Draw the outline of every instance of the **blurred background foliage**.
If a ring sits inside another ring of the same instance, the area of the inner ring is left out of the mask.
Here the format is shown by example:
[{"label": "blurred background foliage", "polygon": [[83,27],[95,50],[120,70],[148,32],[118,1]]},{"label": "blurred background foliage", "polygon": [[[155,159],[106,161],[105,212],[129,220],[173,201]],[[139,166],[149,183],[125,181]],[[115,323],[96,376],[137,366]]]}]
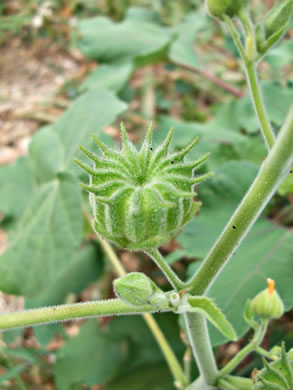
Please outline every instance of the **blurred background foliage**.
[{"label": "blurred background foliage", "polygon": [[[0,5],[0,288],[0,312],[113,297],[112,281],[116,276],[98,244],[87,219],[88,199],[78,186],[82,174],[72,161],[73,156],[83,159],[78,149],[78,143],[93,150],[92,131],[111,146],[119,145],[119,122],[124,122],[134,142],[140,142],[151,120],[154,127],[154,143],[159,144],[171,126],[176,127],[172,148],[179,149],[197,135],[201,136],[199,144],[190,154],[190,160],[210,151],[211,156],[203,170],[212,170],[215,176],[198,188],[198,197],[204,202],[199,216],[190,222],[176,239],[161,248],[167,260],[183,278],[191,276],[217,237],[255,176],[266,154],[246,85],[239,57],[227,32],[219,23],[208,17],[202,0],[169,1],[165,0],[5,0]],[[3,333],[0,340],[0,387],[4,389],[50,389],[135,390],[139,389],[166,390],[175,388],[160,351],[142,318],[128,317],[71,322]],[[217,358],[220,366],[226,363],[250,337],[242,317],[245,301],[264,288],[266,277],[274,278],[288,311],[282,319],[272,324],[264,343],[267,349],[285,339],[288,349],[293,347],[292,313],[293,243],[293,178],[282,185],[249,235],[210,291],[237,331],[241,341],[223,345],[226,340],[211,328]],[[293,100],[293,26],[292,22],[288,33],[258,67],[269,116],[277,132]],[[130,253],[120,250],[118,254],[127,271],[144,271],[163,288],[168,288],[166,281],[152,263],[141,253]],[[187,348],[184,333],[176,316],[161,314],[155,317],[181,360]],[[253,18],[258,21],[276,1],[252,0],[251,7]],[[261,361],[253,355],[238,369],[241,375],[250,375],[252,369],[261,366]],[[197,368],[192,365],[193,376]]]}]

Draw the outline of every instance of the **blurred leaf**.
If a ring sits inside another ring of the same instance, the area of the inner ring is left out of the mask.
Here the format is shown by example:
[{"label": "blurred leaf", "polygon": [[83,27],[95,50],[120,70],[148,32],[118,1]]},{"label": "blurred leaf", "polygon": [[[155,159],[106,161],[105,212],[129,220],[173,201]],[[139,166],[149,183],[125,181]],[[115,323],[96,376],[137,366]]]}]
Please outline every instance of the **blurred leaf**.
[{"label": "blurred leaf", "polygon": [[96,69],[89,74],[80,86],[81,90],[94,88],[101,87],[112,91],[117,93],[121,90],[129,78],[133,70],[133,66],[130,61],[125,63],[117,64],[103,64],[99,65]]},{"label": "blurred leaf", "polygon": [[287,177],[281,184],[278,189],[278,193],[282,196],[286,196],[290,194],[293,194],[293,175],[292,170],[291,172]]},{"label": "blurred leaf", "polygon": [[81,200],[81,192],[77,180],[68,173],[59,175],[55,180],[43,185],[35,191],[30,203],[10,245],[0,257],[0,287],[2,291],[12,294],[18,294],[31,296],[39,294],[56,279],[57,275],[61,272],[70,260],[81,241],[82,229]]},{"label": "blurred leaf", "polygon": [[48,126],[41,130],[36,133],[32,139],[29,150],[29,160],[32,172],[35,178],[38,183],[45,183],[54,179],[56,175],[63,165],[64,156],[63,152],[63,148],[59,138],[57,134],[53,131],[54,125],[52,126]]},{"label": "blurred leaf", "polygon": [[0,212],[3,213],[5,217],[12,217],[15,219],[19,219],[23,214],[24,210],[30,199],[33,189],[33,180],[31,176],[28,161],[28,159],[23,157],[18,159],[15,163],[0,168],[0,181],[1,185],[0,198]]},{"label": "blurred leaf", "polygon": [[289,40],[284,40],[279,44],[273,48],[267,53],[266,58],[266,62],[267,62],[274,68],[279,68],[289,64],[293,64],[292,52],[293,50],[293,43],[292,39],[287,39]]},{"label": "blurred leaf", "polygon": [[[77,294],[81,293],[90,283],[98,280],[102,276],[103,270],[103,257],[101,253],[95,245],[88,245],[77,252],[72,259],[63,270],[50,285],[44,293],[36,298],[26,299],[25,306],[28,309],[63,304],[67,296],[72,293]],[[64,328],[59,324],[51,324],[34,328],[34,332],[40,344],[44,346],[48,344],[51,339],[57,332],[62,330]]]},{"label": "blurred leaf", "polygon": [[170,374],[170,370],[167,368],[165,364],[155,364],[144,366],[134,371],[118,378],[107,386],[107,390],[150,390],[174,390],[174,382]]},{"label": "blurred leaf", "polygon": [[[229,129],[244,129],[249,132],[253,133],[259,130],[259,125],[249,94],[246,95],[246,96],[238,100],[234,100],[229,103],[218,106],[216,118],[218,124]],[[262,91],[267,112],[270,119],[276,126],[280,126],[283,124],[293,100],[293,88],[287,88],[276,82],[264,82],[260,85],[262,86]]]},{"label": "blurred leaf", "polygon": [[201,296],[190,297],[187,301],[191,308],[191,312],[199,313],[204,315],[222,334],[230,340],[238,340],[234,330],[232,326],[221,311],[216,305],[213,300],[207,297]]},{"label": "blurred leaf", "polygon": [[174,62],[197,67],[197,68],[201,67],[201,62],[198,60],[195,49],[195,44],[196,34],[200,31],[206,26],[208,17],[205,11],[204,13],[196,12],[198,13],[189,13],[186,18],[185,21],[176,26],[173,30],[176,32],[177,38],[171,45],[169,53],[169,59]]},{"label": "blurred leaf", "polygon": [[84,383],[88,385],[101,384],[113,377],[122,363],[127,352],[121,343],[117,343],[111,339],[109,329],[102,330],[96,320],[89,320],[81,327],[79,335],[68,340],[64,347],[57,353],[56,372],[56,385],[59,390],[69,390],[72,384],[77,384]]},{"label": "blurred leaf", "polygon": [[254,162],[259,163],[263,161],[264,156],[266,156],[266,150],[260,137],[250,136],[241,134],[236,131],[229,130],[219,124],[216,119],[203,124],[196,122],[185,122],[172,117],[165,116],[161,116],[159,120],[159,126],[155,132],[153,139],[156,144],[160,144],[166,136],[170,128],[173,126],[175,130],[171,146],[176,149],[182,148],[196,136],[200,136],[200,139],[196,147],[192,149],[189,155],[189,160],[194,160],[206,153],[210,152],[211,156],[205,163],[210,169],[214,169],[230,160],[234,160],[249,159]]},{"label": "blurred leaf", "polygon": [[150,55],[151,62],[159,60],[161,57],[160,53],[169,43],[172,37],[172,31],[152,23],[140,20],[127,19],[119,23],[113,23],[110,19],[103,17],[97,17],[81,21],[79,25],[80,36],[81,38],[78,44],[79,49],[88,57],[101,62],[119,62],[119,63],[132,61],[136,58],[147,62]]}]

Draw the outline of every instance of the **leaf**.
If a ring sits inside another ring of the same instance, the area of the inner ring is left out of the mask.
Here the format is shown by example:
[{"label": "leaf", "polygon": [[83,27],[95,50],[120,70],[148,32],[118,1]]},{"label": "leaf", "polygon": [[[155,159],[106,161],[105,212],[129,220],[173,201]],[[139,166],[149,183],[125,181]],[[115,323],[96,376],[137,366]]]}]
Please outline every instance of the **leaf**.
[{"label": "leaf", "polygon": [[0,168],[0,181],[1,185],[0,198],[0,212],[4,214],[5,217],[11,217],[16,220],[19,219],[22,215],[26,206],[30,200],[33,189],[33,180],[31,176],[27,158],[19,158],[15,163]]},{"label": "leaf", "polygon": [[125,62],[127,63],[103,64],[99,65],[95,70],[89,73],[89,74],[82,83],[80,87],[81,90],[87,90],[93,88],[101,87],[112,91],[116,93],[120,91],[123,87],[129,78],[133,70],[133,66],[131,62]]},{"label": "leaf", "polygon": [[176,32],[177,36],[173,43],[171,44],[168,56],[170,60],[175,62],[175,63],[193,66],[200,68],[201,64],[197,57],[195,49],[195,44],[196,34],[200,31],[205,27],[207,23],[208,17],[206,13],[197,12],[195,13],[189,13],[184,21],[176,26],[173,31]]},{"label": "leaf", "polygon": [[149,22],[140,20],[126,19],[119,23],[113,23],[110,19],[103,17],[97,17],[81,21],[79,25],[79,33],[81,38],[77,43],[79,49],[88,57],[101,62],[128,62],[140,58],[140,60],[148,61],[149,55],[152,62],[161,58],[160,52],[167,46],[171,39],[173,34],[170,30]]},{"label": "leaf", "polygon": [[33,296],[39,294],[56,279],[57,275],[61,272],[70,260],[80,243],[82,235],[81,193],[77,180],[68,173],[62,173],[55,180],[41,186],[36,190],[22,220],[19,225],[14,238],[7,249],[0,257],[0,289],[6,293]]},{"label": "leaf", "polygon": [[32,139],[29,150],[29,160],[31,168],[32,173],[39,184],[45,183],[50,181],[54,179],[56,175],[62,168],[64,164],[64,152],[63,147],[58,136],[54,130],[54,125],[43,128],[37,132]]},{"label": "leaf", "polygon": [[221,311],[216,305],[213,300],[207,297],[200,296],[196,297],[190,297],[186,300],[191,307],[191,312],[195,312],[203,314],[222,334],[231,340],[237,340],[236,334],[232,326]]},{"label": "leaf", "polygon": [[89,147],[91,140],[91,134],[99,132],[106,126],[112,123],[118,114],[122,112],[126,109],[127,105],[116,97],[111,91],[100,88],[91,89],[85,94],[78,98],[53,126],[54,130],[58,136],[63,147],[64,160],[62,169],[67,170],[72,168],[74,164],[72,160],[75,157],[79,158],[81,154],[79,147],[80,144],[85,147]]},{"label": "leaf", "polygon": [[162,364],[157,364],[147,365],[133,371],[129,372],[125,375],[121,375],[107,386],[107,390],[150,390],[174,390],[174,381],[170,374],[170,370],[165,366],[167,365],[160,363]]},{"label": "leaf", "polygon": [[[56,305],[65,303],[66,299],[69,294],[79,294],[92,282],[96,281],[102,276],[103,270],[103,257],[101,253],[95,245],[88,245],[75,253],[72,259],[56,277],[43,294],[35,298],[27,299],[25,301],[25,308],[28,309]],[[34,328],[34,332],[40,344],[44,346],[47,345],[52,338],[59,331],[60,333],[63,327],[59,324],[51,324]]]},{"label": "leaf", "polygon": [[73,384],[79,384],[84,383],[89,386],[103,383],[113,377],[117,370],[124,360],[126,351],[123,351],[123,346],[121,342],[116,342],[111,339],[108,329],[103,331],[96,320],[89,320],[81,327],[79,335],[69,340],[62,349],[58,351],[56,366],[56,385],[59,390],[69,390]]}]

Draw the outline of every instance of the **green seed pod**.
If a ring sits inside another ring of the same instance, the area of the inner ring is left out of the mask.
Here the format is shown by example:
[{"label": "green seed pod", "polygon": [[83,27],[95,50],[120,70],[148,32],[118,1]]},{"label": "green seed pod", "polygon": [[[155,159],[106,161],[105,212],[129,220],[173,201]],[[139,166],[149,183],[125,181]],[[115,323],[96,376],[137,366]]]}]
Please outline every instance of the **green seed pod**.
[{"label": "green seed pod", "polygon": [[232,18],[238,15],[241,9],[245,8],[250,0],[206,0],[207,7],[210,14],[213,16],[222,20],[224,19],[224,15],[228,16]]},{"label": "green seed pod", "polygon": [[284,306],[282,301],[279,295],[275,289],[275,283],[272,279],[267,279],[268,284],[268,288],[259,293],[251,302],[251,307],[254,314],[262,318],[267,319],[278,319],[283,315],[284,311]]},{"label": "green seed pod", "polygon": [[269,364],[265,359],[264,364],[265,368],[260,371],[259,372],[256,377],[256,384],[252,388],[252,390],[289,390],[293,388],[293,362],[289,354],[290,353],[286,354],[285,348],[283,344],[280,359]]},{"label": "green seed pod", "polygon": [[[269,11],[265,18],[264,25],[266,37],[267,39],[271,37],[275,34],[283,34],[285,31],[291,18],[293,11],[293,0],[285,0],[278,4]],[[280,35],[278,39],[281,37]]]},{"label": "green seed pod", "polygon": [[83,188],[90,192],[90,202],[94,212],[94,221],[93,225],[96,232],[120,247],[132,250],[144,250],[158,247],[175,236],[195,214],[200,206],[200,202],[194,202],[193,186],[208,178],[210,174],[194,176],[194,172],[208,156],[208,154],[194,162],[184,162],[184,158],[190,150],[197,143],[198,137],[181,151],[170,154],[168,149],[173,133],[173,129],[171,129],[164,143],[155,150],[151,147],[152,129],[150,128],[141,148],[138,152],[128,138],[125,129],[122,124],[122,150],[118,151],[110,149],[94,136],[94,140],[103,152],[104,157],[100,158],[81,147],[81,150],[95,163],[92,168],[79,161],[75,161],[90,175],[90,185],[81,184]]},{"label": "green seed pod", "polygon": [[121,299],[128,304],[134,306],[141,306],[147,304],[156,289],[156,285],[145,274],[137,272],[133,272],[126,275],[115,280],[113,284],[115,293],[116,296]]}]

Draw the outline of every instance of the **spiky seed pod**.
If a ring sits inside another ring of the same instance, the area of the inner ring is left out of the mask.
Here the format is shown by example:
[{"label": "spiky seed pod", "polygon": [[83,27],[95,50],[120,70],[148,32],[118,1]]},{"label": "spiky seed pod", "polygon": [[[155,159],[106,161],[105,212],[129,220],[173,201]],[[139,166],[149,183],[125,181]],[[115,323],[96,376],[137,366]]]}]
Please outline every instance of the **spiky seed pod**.
[{"label": "spiky seed pod", "polygon": [[264,368],[257,374],[256,378],[256,382],[252,388],[252,390],[291,390],[293,387],[293,362],[291,358],[289,353],[286,354],[284,342],[281,349],[281,355],[280,359],[269,364],[265,359],[264,362]]},{"label": "spiky seed pod", "polygon": [[129,139],[123,124],[121,128],[122,138],[122,149],[118,151],[109,148],[98,139],[94,137],[96,143],[104,154],[101,158],[81,147],[82,151],[94,162],[92,168],[79,161],[75,161],[89,174],[90,180],[89,185],[81,184],[90,194],[90,201],[94,214],[94,229],[105,238],[123,248],[131,250],[144,250],[158,247],[175,236],[194,215],[200,206],[200,202],[194,202],[193,198],[196,194],[193,190],[194,185],[199,183],[208,178],[210,174],[194,176],[194,172],[208,156],[208,154],[194,162],[184,162],[184,158],[197,142],[197,137],[183,149],[175,153],[170,154],[168,150],[173,134],[172,128],[162,145],[154,151],[152,147],[152,128],[150,127],[140,150],[136,149]]}]

